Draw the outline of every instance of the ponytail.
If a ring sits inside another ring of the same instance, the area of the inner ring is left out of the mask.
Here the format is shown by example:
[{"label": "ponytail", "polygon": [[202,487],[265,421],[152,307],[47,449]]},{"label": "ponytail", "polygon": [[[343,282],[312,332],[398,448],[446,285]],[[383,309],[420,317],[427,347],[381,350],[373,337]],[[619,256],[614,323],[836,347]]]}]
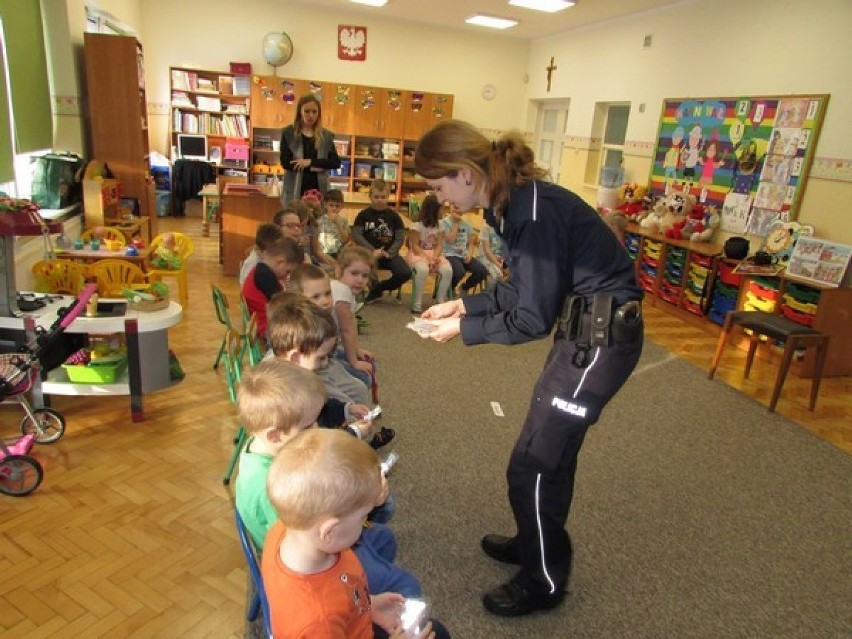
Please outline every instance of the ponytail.
[{"label": "ponytail", "polygon": [[474,180],[483,185],[490,206],[498,217],[502,217],[511,189],[545,176],[546,172],[535,164],[533,151],[524,141],[520,134],[513,132],[505,134],[497,141],[491,142],[470,124],[457,120],[446,120],[435,125],[421,138],[415,153],[415,170],[426,179],[454,178],[463,167],[470,169]]}]

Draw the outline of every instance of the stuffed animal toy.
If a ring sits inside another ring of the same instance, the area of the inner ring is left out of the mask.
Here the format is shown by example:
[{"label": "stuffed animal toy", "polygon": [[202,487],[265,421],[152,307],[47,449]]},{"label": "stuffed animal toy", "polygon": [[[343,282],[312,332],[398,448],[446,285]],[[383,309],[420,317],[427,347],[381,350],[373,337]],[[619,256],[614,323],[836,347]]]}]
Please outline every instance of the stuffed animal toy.
[{"label": "stuffed animal toy", "polygon": [[640,222],[640,226],[658,233],[665,234],[669,229],[673,228],[678,221],[689,216],[696,204],[696,197],[690,194],[678,191],[672,191],[657,202],[650,214]]},{"label": "stuffed animal toy", "polygon": [[155,269],[166,270],[180,270],[182,262],[177,253],[176,237],[171,233],[166,233],[162,236],[162,240],[155,250],[151,258],[151,264]]},{"label": "stuffed animal toy", "polygon": [[716,206],[712,205],[704,208],[704,213],[700,228],[696,229],[691,235],[689,239],[693,242],[712,242],[717,229],[720,223],[720,215]]},{"label": "stuffed animal toy", "polygon": [[704,215],[704,208],[702,204],[697,204],[687,217],[678,220],[670,229],[666,230],[664,234],[666,238],[689,240],[693,232],[697,232],[699,228],[702,228],[702,222]]},{"label": "stuffed animal toy", "polygon": [[252,167],[252,172],[258,174],[270,174],[270,168],[268,164],[264,162],[256,162]]},{"label": "stuffed animal toy", "polygon": [[635,221],[637,217],[642,217],[642,214],[645,210],[645,197],[647,192],[647,188],[636,183],[624,183],[619,190],[619,197],[622,203],[615,209],[624,215],[628,221]]}]

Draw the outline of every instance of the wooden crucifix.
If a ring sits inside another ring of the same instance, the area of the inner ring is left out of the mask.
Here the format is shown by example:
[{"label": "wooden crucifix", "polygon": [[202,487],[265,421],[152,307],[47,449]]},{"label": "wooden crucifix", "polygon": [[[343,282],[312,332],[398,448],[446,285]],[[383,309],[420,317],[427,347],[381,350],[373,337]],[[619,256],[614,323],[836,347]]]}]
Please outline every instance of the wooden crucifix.
[{"label": "wooden crucifix", "polygon": [[551,88],[552,75],[553,71],[557,69],[557,67],[554,63],[554,57],[551,57],[550,64],[546,69],[547,71],[547,92],[550,92]]}]

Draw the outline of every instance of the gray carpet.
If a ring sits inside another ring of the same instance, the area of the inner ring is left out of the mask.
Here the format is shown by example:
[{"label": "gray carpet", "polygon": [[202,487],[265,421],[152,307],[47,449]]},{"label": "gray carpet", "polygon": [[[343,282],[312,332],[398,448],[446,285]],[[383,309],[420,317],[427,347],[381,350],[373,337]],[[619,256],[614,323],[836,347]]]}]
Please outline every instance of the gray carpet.
[{"label": "gray carpet", "polygon": [[[421,578],[435,615],[443,620],[456,638],[563,637],[852,637],[852,482],[852,458],[719,382],[706,381],[704,372],[648,343],[637,371],[588,435],[581,455],[570,527],[576,551],[569,596],[561,608],[514,621],[491,616],[482,609],[479,594],[511,577],[513,569],[486,558],[478,547],[484,532],[513,532],[504,476],[506,461],[526,410],[531,390],[549,347],[549,340],[522,346],[464,346],[459,339],[445,345],[423,339],[403,327],[411,314],[387,298],[361,312],[372,324],[361,341],[378,354],[384,423],[397,429],[397,439],[388,447],[402,454],[390,480],[399,508],[392,524],[400,539],[400,561]],[[495,417],[489,404],[499,400],[506,417]]]}]

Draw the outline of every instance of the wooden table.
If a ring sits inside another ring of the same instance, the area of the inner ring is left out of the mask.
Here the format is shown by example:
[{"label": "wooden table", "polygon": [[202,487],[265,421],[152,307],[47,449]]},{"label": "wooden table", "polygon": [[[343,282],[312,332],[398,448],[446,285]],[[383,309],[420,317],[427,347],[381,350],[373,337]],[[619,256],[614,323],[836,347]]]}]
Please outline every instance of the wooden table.
[{"label": "wooden table", "polygon": [[143,271],[147,271],[147,262],[151,252],[151,247],[147,246],[138,250],[138,254],[134,256],[127,255],[124,249],[117,251],[111,251],[103,249],[96,250],[86,249],[58,249],[54,251],[58,259],[64,259],[91,264],[100,260],[107,259],[119,259],[128,261],[133,263],[140,267]]}]

